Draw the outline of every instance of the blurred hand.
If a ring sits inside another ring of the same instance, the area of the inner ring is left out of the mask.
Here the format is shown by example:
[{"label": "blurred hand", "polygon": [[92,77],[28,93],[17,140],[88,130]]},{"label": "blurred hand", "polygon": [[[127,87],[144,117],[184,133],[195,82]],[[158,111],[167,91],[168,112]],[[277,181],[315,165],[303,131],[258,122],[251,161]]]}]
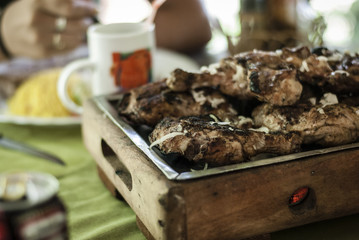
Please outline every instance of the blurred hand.
[{"label": "blurred hand", "polygon": [[[14,2],[6,8],[3,17],[1,30],[4,43],[10,54],[14,56],[20,56],[34,58],[43,58],[67,52],[74,49],[84,42],[87,29],[92,22],[91,17],[95,15],[97,11],[94,4],[88,0],[20,0]],[[66,26],[64,29],[56,29],[56,23],[61,16],[62,24]]]}]

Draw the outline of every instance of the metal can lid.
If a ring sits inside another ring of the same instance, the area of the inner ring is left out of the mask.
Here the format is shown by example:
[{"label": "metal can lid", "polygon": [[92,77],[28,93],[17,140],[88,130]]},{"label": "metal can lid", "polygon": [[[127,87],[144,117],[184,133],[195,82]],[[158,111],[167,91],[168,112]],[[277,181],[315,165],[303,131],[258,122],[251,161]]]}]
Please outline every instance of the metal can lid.
[{"label": "metal can lid", "polygon": [[49,174],[45,173],[35,172],[20,172],[16,173],[6,173],[0,174],[0,209],[7,211],[13,211],[26,209],[44,202],[55,196],[59,189],[59,183],[57,179],[53,176]]}]

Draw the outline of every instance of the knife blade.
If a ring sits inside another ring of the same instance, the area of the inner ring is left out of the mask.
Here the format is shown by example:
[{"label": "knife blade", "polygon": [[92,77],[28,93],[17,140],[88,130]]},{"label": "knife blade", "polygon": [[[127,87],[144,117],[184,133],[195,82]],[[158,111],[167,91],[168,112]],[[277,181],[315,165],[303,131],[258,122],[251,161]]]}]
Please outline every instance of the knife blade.
[{"label": "knife blade", "polygon": [[66,166],[65,162],[58,157],[52,154],[48,153],[36,148],[26,144],[7,138],[5,138],[0,132],[0,146],[10,149],[29,154],[38,157],[42,158],[61,165]]}]

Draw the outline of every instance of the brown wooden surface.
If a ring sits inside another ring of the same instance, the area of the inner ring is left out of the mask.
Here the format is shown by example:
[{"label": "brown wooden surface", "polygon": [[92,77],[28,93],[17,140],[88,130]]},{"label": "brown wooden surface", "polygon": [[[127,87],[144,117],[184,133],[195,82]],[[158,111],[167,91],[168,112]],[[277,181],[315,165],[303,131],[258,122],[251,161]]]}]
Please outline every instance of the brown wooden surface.
[{"label": "brown wooden surface", "polygon": [[[135,148],[131,141],[116,127],[112,125],[109,119],[105,118],[101,112],[90,102],[85,105],[85,111],[83,117],[83,133],[84,143],[102,171],[106,174],[108,179],[116,188],[141,220],[146,227],[156,239],[178,239],[185,234],[185,216],[180,215],[185,213],[184,208],[175,206],[185,203],[176,197],[178,193],[177,184],[173,182],[168,182],[164,175],[144,156],[142,152]],[[113,157],[108,152],[104,154],[103,148],[104,144],[109,146],[117,157],[119,162],[126,167],[131,177],[132,184],[131,189],[116,172],[119,169],[114,169]]]},{"label": "brown wooden surface", "polygon": [[[271,232],[313,222],[351,214],[359,211],[358,199],[359,189],[357,183],[359,183],[359,150],[353,150],[340,153],[281,164],[257,168],[217,177],[211,181],[195,181],[184,189],[187,209],[188,233],[189,239],[207,239],[214,235],[221,236],[225,239],[235,239],[232,234],[236,231],[236,236],[245,237],[253,235],[255,230],[258,234]],[[292,193],[297,189],[306,185],[314,190],[316,205],[311,209],[305,208],[296,214],[292,213],[288,206],[288,201]],[[206,219],[207,225],[201,225],[202,219]],[[205,200],[205,204],[197,199]],[[217,226],[211,229],[207,226]]]},{"label": "brown wooden surface", "polygon": [[148,230],[146,227],[138,217],[136,217],[136,221],[137,225],[146,238],[148,240],[156,240]]},{"label": "brown wooden surface", "polygon": [[[278,164],[239,171],[201,179],[178,182],[168,180],[132,143],[121,131],[94,106],[91,101],[85,104],[85,111],[83,117],[83,131],[85,144],[108,179],[133,209],[143,225],[155,239],[243,239],[317,221],[339,217],[359,212],[359,150],[351,150]],[[288,207],[288,202],[291,195],[295,190],[306,185],[313,190],[310,198],[296,209],[292,210]],[[103,151],[104,145],[114,151]],[[116,165],[116,160],[122,164]],[[130,180],[123,176],[130,176]]]}]

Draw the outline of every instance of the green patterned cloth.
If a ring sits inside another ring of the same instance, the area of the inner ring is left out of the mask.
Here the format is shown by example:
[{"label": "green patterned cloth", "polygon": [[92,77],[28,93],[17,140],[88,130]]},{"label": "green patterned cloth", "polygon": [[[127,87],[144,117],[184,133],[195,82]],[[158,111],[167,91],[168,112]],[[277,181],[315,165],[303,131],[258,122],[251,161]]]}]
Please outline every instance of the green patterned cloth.
[{"label": "green patterned cloth", "polygon": [[59,197],[61,198],[67,209],[68,217],[68,225],[71,239],[81,240],[82,239],[125,239],[138,240],[145,239],[137,227],[135,215],[129,206],[124,202],[113,197],[98,177],[95,162],[84,146],[82,141],[81,130],[80,126],[51,127],[47,126],[21,126],[9,124],[0,124],[0,133],[3,133],[6,137],[26,143],[56,155],[66,162],[66,166],[58,165],[42,159],[0,147],[0,172],[15,171],[33,171],[49,173],[57,177],[60,183]]},{"label": "green patterned cloth", "polygon": [[[57,165],[48,161],[11,150],[0,148],[0,172],[13,171],[37,171],[49,173],[57,177],[60,182],[59,196],[66,206],[68,214],[68,224],[71,239],[77,240],[86,239],[111,239],[138,240],[145,239],[137,227],[135,214],[126,203],[113,197],[100,180],[98,176],[94,160],[83,145],[80,126],[27,126],[7,124],[0,124],[0,133],[7,137],[27,143],[56,155],[66,162],[66,166]],[[272,240],[300,240],[304,239],[347,240],[359,239],[359,214],[338,219],[322,222],[278,232],[272,234]]]}]

